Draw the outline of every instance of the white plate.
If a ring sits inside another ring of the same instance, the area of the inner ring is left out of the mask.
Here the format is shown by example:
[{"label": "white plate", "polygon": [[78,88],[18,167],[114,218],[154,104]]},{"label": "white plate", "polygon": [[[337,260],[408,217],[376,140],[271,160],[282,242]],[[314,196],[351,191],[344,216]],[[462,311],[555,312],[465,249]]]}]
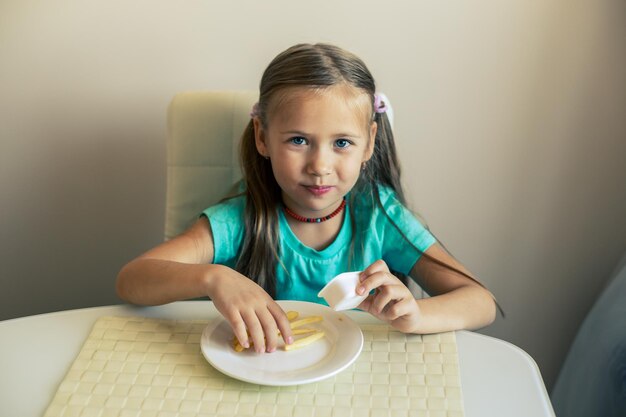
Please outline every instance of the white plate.
[{"label": "white plate", "polygon": [[292,301],[278,301],[279,305],[286,311],[292,310],[300,312],[300,318],[319,314],[324,320],[314,325],[325,332],[325,337],[305,347],[290,351],[284,351],[280,347],[273,353],[255,353],[252,348],[241,352],[235,352],[232,345],[234,335],[227,321],[221,317],[211,322],[203,331],[200,344],[203,355],[211,365],[224,374],[240,380],[261,385],[284,386],[310,383],[331,377],[351,365],[359,355],[363,346],[363,335],[358,325],[343,313],[337,312],[324,305],[306,302]]}]

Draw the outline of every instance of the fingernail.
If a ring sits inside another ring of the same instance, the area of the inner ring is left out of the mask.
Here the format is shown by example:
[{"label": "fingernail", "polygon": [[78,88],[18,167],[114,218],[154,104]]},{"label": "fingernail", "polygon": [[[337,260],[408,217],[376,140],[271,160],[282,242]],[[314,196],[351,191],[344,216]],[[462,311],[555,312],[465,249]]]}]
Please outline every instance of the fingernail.
[{"label": "fingernail", "polygon": [[290,337],[287,338],[287,344],[292,344],[294,340],[294,338],[290,336]]},{"label": "fingernail", "polygon": [[243,347],[247,349],[248,348],[250,347],[249,342],[245,342],[243,345]]},{"label": "fingernail", "polygon": [[358,286],[356,290],[357,294],[362,295],[364,291],[364,287],[362,286]]}]

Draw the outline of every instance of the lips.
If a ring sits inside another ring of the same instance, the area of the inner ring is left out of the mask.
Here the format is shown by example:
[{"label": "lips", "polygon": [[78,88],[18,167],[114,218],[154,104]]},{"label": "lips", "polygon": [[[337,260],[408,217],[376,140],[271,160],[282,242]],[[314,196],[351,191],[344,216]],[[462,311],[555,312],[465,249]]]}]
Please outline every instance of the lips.
[{"label": "lips", "polygon": [[311,193],[316,196],[320,196],[325,194],[332,190],[334,188],[331,186],[305,186],[306,189]]}]

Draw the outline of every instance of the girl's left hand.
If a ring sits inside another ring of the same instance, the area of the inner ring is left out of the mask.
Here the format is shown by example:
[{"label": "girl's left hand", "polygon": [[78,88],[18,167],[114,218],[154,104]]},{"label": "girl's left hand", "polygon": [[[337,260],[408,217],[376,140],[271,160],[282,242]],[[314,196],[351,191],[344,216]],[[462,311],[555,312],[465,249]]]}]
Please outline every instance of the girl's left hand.
[{"label": "girl's left hand", "polygon": [[368,312],[377,318],[386,322],[402,332],[409,333],[416,329],[420,316],[420,309],[416,300],[406,285],[390,272],[388,267],[383,260],[378,260],[363,271],[360,276],[361,282],[356,291],[359,295],[366,294],[375,289],[357,308]]}]

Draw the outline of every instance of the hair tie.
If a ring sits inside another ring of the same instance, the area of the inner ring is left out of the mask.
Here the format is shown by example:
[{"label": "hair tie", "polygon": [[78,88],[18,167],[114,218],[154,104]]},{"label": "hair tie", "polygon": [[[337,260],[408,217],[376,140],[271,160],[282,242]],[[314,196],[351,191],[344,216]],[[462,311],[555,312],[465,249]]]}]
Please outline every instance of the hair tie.
[{"label": "hair tie", "polygon": [[250,114],[249,114],[251,118],[253,118],[259,116],[259,104],[257,101],[252,107]]},{"label": "hair tie", "polygon": [[384,113],[388,110],[387,99],[383,94],[377,93],[374,96],[374,112],[377,113]]},{"label": "hair tie", "polygon": [[374,96],[375,100],[374,101],[374,116],[377,114],[386,113],[386,116],[391,126],[393,127],[394,119],[394,115],[393,108],[390,101],[387,96],[383,93],[378,92]]}]

